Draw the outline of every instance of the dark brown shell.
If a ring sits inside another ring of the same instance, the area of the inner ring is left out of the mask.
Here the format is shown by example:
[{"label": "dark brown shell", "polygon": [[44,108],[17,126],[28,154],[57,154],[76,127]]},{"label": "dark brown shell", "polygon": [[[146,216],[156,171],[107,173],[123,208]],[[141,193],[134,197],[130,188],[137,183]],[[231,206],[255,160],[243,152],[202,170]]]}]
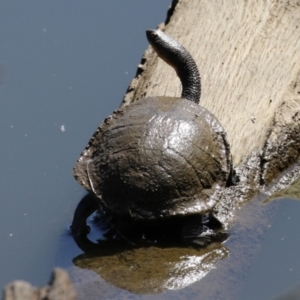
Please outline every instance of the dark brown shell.
[{"label": "dark brown shell", "polygon": [[136,219],[147,219],[207,212],[213,208],[219,199],[220,193],[226,184],[231,166],[231,159],[225,132],[216,118],[206,109],[192,102],[180,98],[166,97],[155,97],[143,99],[120,109],[102,123],[83,152],[74,168],[74,176],[83,187],[97,195],[101,203],[109,210],[118,216],[126,215]]}]

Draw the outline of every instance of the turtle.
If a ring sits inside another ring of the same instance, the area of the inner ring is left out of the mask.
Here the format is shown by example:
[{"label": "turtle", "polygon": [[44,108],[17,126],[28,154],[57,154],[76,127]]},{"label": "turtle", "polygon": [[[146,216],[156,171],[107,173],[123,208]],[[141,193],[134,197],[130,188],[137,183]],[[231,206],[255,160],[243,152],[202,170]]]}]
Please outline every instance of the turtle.
[{"label": "turtle", "polygon": [[73,170],[75,179],[92,195],[88,198],[84,197],[75,212],[72,227],[74,236],[82,234],[82,225],[90,214],[96,210],[105,217],[114,233],[105,235],[107,239],[119,237],[128,240],[144,240],[152,242],[170,239],[191,244],[204,245],[203,240],[216,235],[222,227],[221,223],[214,215],[213,210],[220,200],[222,192],[228,184],[232,167],[230,149],[225,130],[214,115],[199,104],[201,93],[201,81],[197,65],[189,52],[180,44],[161,30],[146,30],[147,40],[159,57],[174,68],[182,84],[182,97],[157,96],[144,98],[120,108],[102,122],[81,154]]}]

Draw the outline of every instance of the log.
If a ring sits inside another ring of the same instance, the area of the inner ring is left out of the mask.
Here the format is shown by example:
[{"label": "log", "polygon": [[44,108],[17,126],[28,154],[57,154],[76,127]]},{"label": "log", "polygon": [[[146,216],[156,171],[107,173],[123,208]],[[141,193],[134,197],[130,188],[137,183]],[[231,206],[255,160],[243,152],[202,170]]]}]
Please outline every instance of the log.
[{"label": "log", "polygon": [[[198,65],[202,80],[202,93],[200,104],[205,107],[217,117],[227,132],[235,167],[249,161],[249,157],[257,157],[256,164],[250,167],[258,175],[260,184],[268,184],[282,172],[299,160],[300,140],[300,1],[263,1],[259,0],[247,1],[234,0],[229,2],[217,0],[179,0],[172,3],[165,23],[158,27],[183,44],[191,53]],[[181,84],[174,71],[158,58],[150,46],[145,52],[135,78],[131,83],[121,105],[127,105],[146,96],[170,96],[181,97]]]}]

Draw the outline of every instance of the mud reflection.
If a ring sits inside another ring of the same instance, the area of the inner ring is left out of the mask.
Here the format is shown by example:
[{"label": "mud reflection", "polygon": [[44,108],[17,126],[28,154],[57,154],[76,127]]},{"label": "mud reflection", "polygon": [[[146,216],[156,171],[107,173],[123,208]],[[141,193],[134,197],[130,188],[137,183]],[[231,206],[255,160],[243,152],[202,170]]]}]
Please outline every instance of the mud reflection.
[{"label": "mud reflection", "polygon": [[160,293],[166,290],[172,290],[181,289],[203,278],[211,269],[215,268],[218,261],[228,257],[229,252],[227,248],[219,243],[213,244],[204,249],[199,249],[179,247],[143,247],[137,248],[119,243],[104,243],[93,253],[78,255],[72,262],[78,267],[91,270],[97,273],[105,280],[115,286],[137,294],[151,294]]}]

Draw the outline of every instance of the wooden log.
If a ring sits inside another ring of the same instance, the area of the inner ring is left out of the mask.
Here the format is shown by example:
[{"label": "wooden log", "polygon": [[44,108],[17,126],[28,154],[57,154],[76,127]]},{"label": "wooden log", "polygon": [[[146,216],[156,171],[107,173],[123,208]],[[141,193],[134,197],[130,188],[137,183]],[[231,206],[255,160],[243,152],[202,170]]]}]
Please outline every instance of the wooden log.
[{"label": "wooden log", "polygon": [[[212,112],[219,120],[227,132],[233,158],[234,165],[238,165],[252,155],[259,157],[259,170],[262,183],[268,183],[281,172],[299,159],[300,139],[300,2],[296,1],[236,0],[231,1],[209,0],[179,0],[172,3],[166,22],[158,26],[186,47],[197,62],[202,80],[202,93],[200,104]],[[121,105],[126,105],[146,96],[181,96],[181,86],[175,72],[156,56],[150,46],[146,51],[137,72],[137,76],[132,81]]]}]

